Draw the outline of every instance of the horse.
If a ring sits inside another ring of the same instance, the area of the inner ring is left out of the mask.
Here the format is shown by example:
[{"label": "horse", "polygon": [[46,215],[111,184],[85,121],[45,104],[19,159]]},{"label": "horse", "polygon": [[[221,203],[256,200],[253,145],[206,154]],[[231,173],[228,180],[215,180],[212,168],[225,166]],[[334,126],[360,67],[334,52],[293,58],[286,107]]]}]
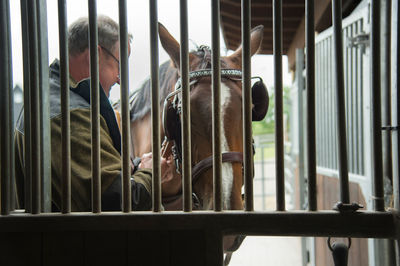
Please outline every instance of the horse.
[{"label": "horse", "polygon": [[[212,151],[212,119],[211,50],[205,46],[200,46],[197,50],[189,53],[190,102],[191,122],[191,153],[193,174],[192,179],[192,190],[197,202],[196,209],[208,210],[213,208],[213,177],[211,162],[205,167],[198,167],[199,163],[203,165],[205,160],[211,161]],[[242,121],[242,84],[241,79],[242,47],[238,47],[232,55],[220,57],[221,71],[221,132],[222,158],[223,208],[233,210],[243,209],[242,192],[243,181],[242,164],[243,144]],[[180,101],[180,95],[176,91],[177,85],[180,81],[180,45],[163,25],[159,22],[159,36],[162,46],[171,58],[159,67],[160,97],[160,110],[164,110],[164,115],[160,112],[160,118],[165,123],[160,125],[162,139],[167,138],[163,144],[165,148],[166,142],[173,143],[176,163],[180,163],[181,148],[180,127],[179,121],[180,115],[177,111]],[[134,96],[130,97],[131,140],[132,156],[137,157],[151,151],[151,114],[150,80],[146,80]],[[163,205],[169,210],[181,209],[182,181],[179,171],[175,171],[173,180],[162,184]],[[268,108],[268,93],[261,79],[252,88],[253,107],[252,113],[253,120],[262,120],[266,115]],[[261,45],[263,34],[263,26],[261,25],[251,30],[251,55],[255,54]],[[170,204],[169,199],[172,199],[179,204]],[[171,102],[171,93],[175,95]]]}]

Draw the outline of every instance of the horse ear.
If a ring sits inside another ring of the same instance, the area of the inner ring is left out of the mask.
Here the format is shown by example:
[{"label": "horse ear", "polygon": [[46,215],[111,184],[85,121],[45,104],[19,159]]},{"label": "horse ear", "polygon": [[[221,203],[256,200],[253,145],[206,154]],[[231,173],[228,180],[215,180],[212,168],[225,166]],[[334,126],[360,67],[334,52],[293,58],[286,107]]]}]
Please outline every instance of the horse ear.
[{"label": "horse ear", "polygon": [[178,42],[175,39],[168,31],[165,27],[165,26],[160,23],[158,23],[159,33],[160,40],[163,47],[168,54],[175,65],[175,67],[179,69],[180,65],[180,46]]},{"label": "horse ear", "polygon": [[[259,49],[261,45],[263,37],[263,30],[264,26],[262,25],[258,25],[258,26],[254,28],[251,30],[250,43],[250,48],[251,56],[253,56]],[[240,45],[233,54],[229,56],[229,58],[240,65],[241,65],[242,59],[242,45]]]}]

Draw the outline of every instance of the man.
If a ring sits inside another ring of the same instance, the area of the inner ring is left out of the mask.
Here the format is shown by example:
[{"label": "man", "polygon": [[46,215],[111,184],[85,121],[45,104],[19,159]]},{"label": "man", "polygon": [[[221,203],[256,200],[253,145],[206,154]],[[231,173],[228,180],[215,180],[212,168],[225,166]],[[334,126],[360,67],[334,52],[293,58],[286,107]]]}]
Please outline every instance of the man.
[{"label": "man", "polygon": [[[88,34],[88,18],[82,18],[70,25],[68,38],[69,48],[70,94],[71,160],[71,205],[72,211],[91,211],[91,137],[90,114],[90,56]],[[108,99],[111,88],[115,83],[119,83],[119,47],[118,24],[110,18],[105,16],[98,16],[98,51],[100,94],[100,139],[102,210],[121,210],[121,138],[115,114]],[[51,129],[52,207],[53,211],[59,211],[61,207],[61,177],[61,120],[60,97],[60,76],[59,63],[56,59],[50,66],[50,117]],[[131,179],[132,201],[132,209],[137,210],[148,210],[152,207],[151,198],[151,177],[152,157],[150,153],[143,157],[140,167],[133,174]],[[24,162],[23,157],[24,134],[23,111],[16,127],[15,141],[16,153],[16,176],[18,200],[20,207],[24,208]],[[172,167],[172,162],[162,159],[162,168]],[[133,38],[130,34],[129,41]]]}]

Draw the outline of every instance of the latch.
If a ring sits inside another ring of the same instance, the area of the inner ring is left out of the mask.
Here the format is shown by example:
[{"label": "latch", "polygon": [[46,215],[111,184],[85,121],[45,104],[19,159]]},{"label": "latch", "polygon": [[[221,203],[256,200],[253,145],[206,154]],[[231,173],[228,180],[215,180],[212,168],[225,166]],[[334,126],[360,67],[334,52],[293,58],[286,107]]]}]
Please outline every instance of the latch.
[{"label": "latch", "polygon": [[353,37],[347,37],[347,47],[351,48],[358,47],[361,49],[362,53],[366,52],[365,51],[365,48],[369,45],[370,41],[370,37],[368,33],[361,32]]}]

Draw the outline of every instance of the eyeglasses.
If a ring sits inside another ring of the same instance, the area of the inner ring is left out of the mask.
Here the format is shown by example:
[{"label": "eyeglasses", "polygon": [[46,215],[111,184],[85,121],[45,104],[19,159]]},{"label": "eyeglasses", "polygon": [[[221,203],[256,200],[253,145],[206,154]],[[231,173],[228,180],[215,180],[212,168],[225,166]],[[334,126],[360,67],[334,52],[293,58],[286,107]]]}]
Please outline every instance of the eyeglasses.
[{"label": "eyeglasses", "polygon": [[112,51],[110,51],[106,48],[102,46],[100,46],[103,50],[113,58],[118,64],[118,69],[120,65],[120,64],[119,60],[110,52]]}]

